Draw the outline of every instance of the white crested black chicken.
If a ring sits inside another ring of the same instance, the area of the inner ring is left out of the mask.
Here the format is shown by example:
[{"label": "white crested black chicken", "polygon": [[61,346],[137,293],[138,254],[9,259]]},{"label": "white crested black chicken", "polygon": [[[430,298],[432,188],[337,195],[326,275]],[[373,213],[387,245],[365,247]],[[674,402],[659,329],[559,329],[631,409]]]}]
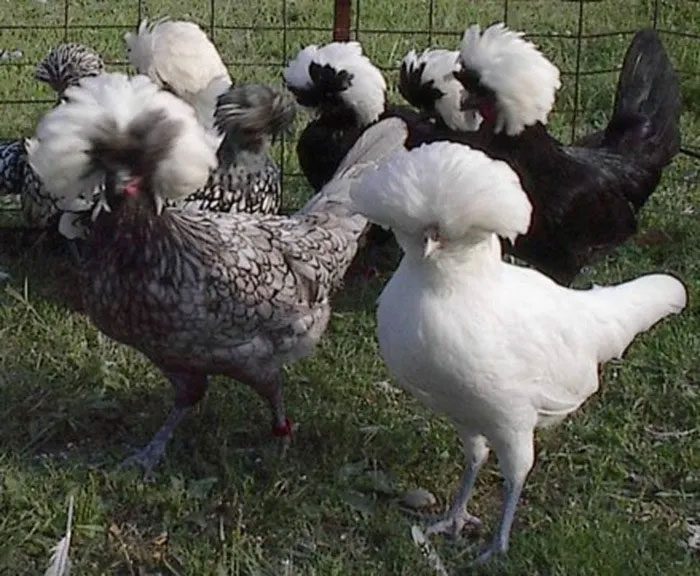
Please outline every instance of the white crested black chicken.
[{"label": "white crested black chicken", "polygon": [[68,102],[45,116],[29,149],[30,163],[58,198],[70,198],[105,182],[103,208],[97,214],[87,241],[81,278],[86,312],[100,331],[143,352],[166,376],[175,388],[175,407],[153,440],[133,458],[148,471],[159,461],[176,425],[204,394],[209,375],[224,374],[249,385],[271,404],[275,434],[286,437],[292,432],[282,403],[282,366],[310,354],[324,332],[330,316],[330,297],[352,260],[367,220],[349,210],[349,191],[360,175],[403,145],[406,133],[400,120],[389,120],[368,131],[349,153],[333,180],[299,212],[288,217],[239,213],[221,214],[169,208],[163,202],[185,197],[205,182],[217,159],[192,108],[142,75],[130,78],[120,74],[104,74],[67,91]]},{"label": "white crested black chicken", "polygon": [[284,77],[287,87],[295,96],[298,104],[312,111],[315,115],[302,132],[297,144],[297,152],[301,169],[311,186],[317,191],[331,178],[346,153],[366,128],[379,120],[389,117],[401,117],[409,127],[409,139],[413,138],[412,133],[419,130],[421,122],[420,115],[405,107],[388,105],[386,96],[387,86],[382,72],[364,55],[360,43],[353,42],[333,42],[322,46],[310,45],[301,50],[285,69]]},{"label": "white crested black chicken", "polygon": [[[605,130],[587,136],[574,145],[565,146],[548,133],[545,125],[560,84],[558,69],[531,43],[499,23],[481,33],[478,26],[471,26],[465,34],[453,73],[445,69],[445,58],[409,55],[403,64],[401,93],[412,103],[436,114],[441,120],[432,135],[424,141],[445,139],[465,143],[509,164],[519,176],[533,206],[533,226],[505,249],[562,283],[569,284],[582,267],[624,242],[637,230],[636,214],[657,186],[663,170],[679,150],[680,97],[678,79],[655,30],[638,31],[626,53],[618,84],[612,116]],[[463,87],[462,95],[455,97],[455,79]]]},{"label": "white crested black chicken", "polygon": [[[429,133],[432,125],[423,126],[424,122],[420,115],[407,107],[388,105],[386,82],[382,73],[363,53],[359,42],[333,42],[322,46],[310,45],[301,50],[284,71],[285,83],[300,105],[313,111],[316,115],[303,130],[297,144],[297,153],[301,170],[313,188],[317,191],[328,182],[347,152],[367,127],[385,118],[399,117],[407,124],[409,132],[406,145],[411,146],[413,141],[422,141],[422,131]],[[363,274],[369,277],[376,272],[386,248],[394,245],[391,234],[377,226],[371,226],[361,241],[365,248]]]}]

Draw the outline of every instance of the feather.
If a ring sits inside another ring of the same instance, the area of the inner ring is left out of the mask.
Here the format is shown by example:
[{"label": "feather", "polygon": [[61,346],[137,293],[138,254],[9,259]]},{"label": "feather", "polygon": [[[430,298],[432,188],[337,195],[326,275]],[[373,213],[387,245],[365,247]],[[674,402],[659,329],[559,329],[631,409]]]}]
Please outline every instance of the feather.
[{"label": "feather", "polygon": [[155,82],[174,91],[177,95],[191,103],[194,97],[207,88],[215,78],[224,77],[230,82],[228,71],[215,46],[200,27],[193,22],[181,21],[172,21],[165,18],[151,23],[143,19],[136,33],[126,33],[125,38],[129,53],[129,62],[142,74],[147,75]]},{"label": "feather", "polygon": [[366,126],[376,121],[385,109],[387,85],[381,71],[364,55],[360,43],[354,42],[333,42],[321,47],[312,45],[303,49],[284,71],[284,77],[288,87],[297,97],[298,102],[304,106],[317,107],[331,99],[330,94],[338,97],[356,114],[362,126]]},{"label": "feather", "polygon": [[505,162],[491,159],[484,153],[456,143],[436,142],[409,151],[401,150],[375,171],[368,171],[361,184],[351,191],[351,196],[357,210],[373,222],[407,234],[416,234],[429,227],[436,227],[444,239],[457,239],[470,232],[494,233],[511,239],[527,231],[531,215],[531,206],[517,176]]},{"label": "feather", "polygon": [[[119,73],[106,73],[100,76],[84,79],[79,86],[69,88],[66,92],[67,102],[48,113],[40,122],[35,137],[28,144],[29,162],[50,193],[58,199],[69,200],[81,195],[91,196],[96,187],[103,181],[104,172],[95,160],[102,143],[107,139],[124,146],[131,146],[131,156],[141,162],[157,153],[164,154],[153,176],[154,191],[164,198],[182,199],[204,184],[216,162],[214,153],[208,144],[203,127],[198,123],[193,109],[175,96],[160,89],[145,76],[128,77]],[[151,122],[147,138],[137,137],[133,132],[141,124]],[[167,115],[170,127],[168,132],[164,123],[158,124],[163,130],[156,130],[156,118]]]},{"label": "feather", "polygon": [[546,125],[548,115],[554,105],[555,93],[561,86],[559,70],[531,43],[522,38],[523,33],[511,31],[502,22],[488,27],[482,34],[478,25],[473,25],[465,31],[460,50],[460,67],[478,74],[481,84],[487,87],[495,93],[498,99],[499,111],[495,132],[503,131],[509,135],[518,134],[523,128],[539,121]]},{"label": "feather", "polygon": [[461,103],[466,94],[464,87],[455,77],[453,72],[457,70],[459,52],[440,49],[428,49],[419,54],[412,50],[405,56],[401,66],[399,91],[410,104],[426,112],[436,112],[450,129],[460,131],[477,131],[483,119],[476,110],[461,110]]},{"label": "feather", "polygon": [[104,63],[101,56],[90,48],[81,44],[71,43],[64,43],[53,48],[49,53],[37,66],[34,78],[47,84],[61,96],[69,86],[74,86],[84,77],[96,76],[104,72]]},{"label": "feather", "polygon": [[50,564],[43,576],[69,576],[71,567],[71,562],[69,556],[69,551],[72,533],[72,524],[74,504],[74,499],[71,495],[69,502],[68,515],[65,535],[52,550],[52,555]]}]

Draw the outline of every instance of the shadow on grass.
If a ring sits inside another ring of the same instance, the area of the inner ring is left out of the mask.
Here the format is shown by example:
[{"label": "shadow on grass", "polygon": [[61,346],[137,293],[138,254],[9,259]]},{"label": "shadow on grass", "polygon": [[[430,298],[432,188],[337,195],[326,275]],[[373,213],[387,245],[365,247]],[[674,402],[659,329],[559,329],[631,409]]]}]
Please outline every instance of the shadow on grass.
[{"label": "shadow on grass", "polygon": [[21,292],[26,284],[31,290],[32,298],[37,297],[60,307],[80,313],[83,309],[79,286],[79,270],[69,251],[66,241],[56,233],[45,230],[18,227],[0,228],[0,267],[11,276],[10,284]]}]

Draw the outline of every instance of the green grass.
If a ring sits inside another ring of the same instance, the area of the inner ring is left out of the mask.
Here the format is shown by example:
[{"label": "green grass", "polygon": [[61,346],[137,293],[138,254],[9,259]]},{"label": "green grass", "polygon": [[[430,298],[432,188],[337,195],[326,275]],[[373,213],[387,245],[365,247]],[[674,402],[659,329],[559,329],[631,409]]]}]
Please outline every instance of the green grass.
[{"label": "green grass", "polygon": [[[338,296],[336,311],[317,355],[288,369],[288,411],[301,426],[287,459],[279,461],[269,435],[267,409],[250,390],[224,379],[215,380],[206,399],[179,429],[155,483],[143,483],[136,473],[113,470],[130,449],[147,441],[169,409],[170,392],[164,380],[140,354],[101,337],[87,320],[65,304],[76,301],[77,284],[60,256],[41,245],[26,248],[5,231],[0,262],[13,276],[0,301],[0,575],[43,574],[51,548],[63,534],[68,496],[75,495],[76,511],[72,555],[76,574],[426,575],[433,573],[409,537],[413,518],[400,509],[400,495],[418,485],[434,492],[442,509],[454,493],[463,463],[454,431],[404,394],[381,385],[388,378],[375,346],[374,301],[384,279],[349,286]],[[688,310],[637,339],[623,361],[608,364],[599,393],[565,424],[538,437],[538,456],[519,509],[508,561],[480,571],[485,574],[538,575],[698,575],[698,560],[684,545],[686,520],[699,520],[698,385],[700,378],[700,220],[699,163],[679,156],[643,213],[640,233],[663,229],[667,236],[662,242],[631,242],[586,273],[579,284],[616,282],[660,269],[678,274],[688,285],[692,301]],[[327,32],[250,32],[215,29],[215,37],[237,80],[280,81],[280,62],[306,42],[328,40]],[[429,34],[369,33],[361,29],[428,29],[427,0],[362,0],[360,35],[370,56],[380,64],[393,67],[409,48],[429,46]],[[96,24],[134,25],[138,16],[136,1],[71,0],[69,25],[68,39],[90,42],[113,62],[123,62],[122,30],[88,28]],[[0,30],[0,48],[24,50],[20,65],[0,65],[0,99],[47,99],[51,95],[32,80],[32,65],[63,36],[63,30]],[[472,507],[486,522],[485,530],[454,543],[440,538],[434,542],[450,573],[461,575],[496,523],[500,504],[500,477],[493,462],[481,473]],[[683,127],[685,145],[700,146],[699,80],[700,42],[666,35],[664,39],[682,76],[685,104]],[[510,0],[509,23],[535,33],[577,31],[578,4],[569,2]],[[654,1],[618,0],[585,4],[586,32],[636,28],[651,22]],[[581,77],[578,134],[605,124],[617,74]],[[476,20],[486,24],[503,16],[502,1],[439,1],[434,16],[434,30],[457,30]],[[216,2],[218,24],[272,26],[282,24],[281,1],[227,2]],[[0,25],[63,25],[63,2],[0,1]],[[582,71],[617,67],[630,36],[584,40]],[[3,104],[1,136],[27,135],[49,104]],[[291,26],[331,26],[331,1],[287,0],[287,18]],[[145,0],[145,14],[192,18],[209,24],[209,1]],[[660,27],[698,33],[697,2],[660,2]],[[538,42],[564,71],[575,69],[576,40],[543,39]],[[566,75],[553,128],[568,138],[575,90],[573,78]],[[288,179],[287,205],[295,205],[308,193],[300,179]],[[458,35],[435,35],[435,43],[453,47]],[[286,170],[297,170],[291,147],[285,153]]]}]

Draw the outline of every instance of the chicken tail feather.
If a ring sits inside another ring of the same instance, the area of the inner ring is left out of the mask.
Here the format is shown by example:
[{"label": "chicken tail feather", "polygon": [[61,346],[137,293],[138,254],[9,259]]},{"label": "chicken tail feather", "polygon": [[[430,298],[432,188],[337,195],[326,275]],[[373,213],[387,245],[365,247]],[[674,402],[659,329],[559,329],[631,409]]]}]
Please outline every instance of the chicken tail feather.
[{"label": "chicken tail feather", "polygon": [[[605,131],[602,145],[623,154],[630,154],[642,159],[651,170],[660,170],[670,162],[680,149],[679,123],[681,102],[678,78],[658,35],[654,30],[646,29],[637,33],[626,53],[616,93],[612,118]],[[645,193],[644,197],[627,198],[638,208],[647,200]]]},{"label": "chicken tail feather", "polygon": [[594,289],[584,294],[595,300],[594,307],[600,322],[606,327],[598,333],[606,335],[599,338],[599,362],[604,362],[612,358],[620,357],[637,334],[648,330],[659,321],[670,314],[679,314],[687,305],[687,291],[683,283],[671,275],[663,274],[652,274],[615,286]]}]

